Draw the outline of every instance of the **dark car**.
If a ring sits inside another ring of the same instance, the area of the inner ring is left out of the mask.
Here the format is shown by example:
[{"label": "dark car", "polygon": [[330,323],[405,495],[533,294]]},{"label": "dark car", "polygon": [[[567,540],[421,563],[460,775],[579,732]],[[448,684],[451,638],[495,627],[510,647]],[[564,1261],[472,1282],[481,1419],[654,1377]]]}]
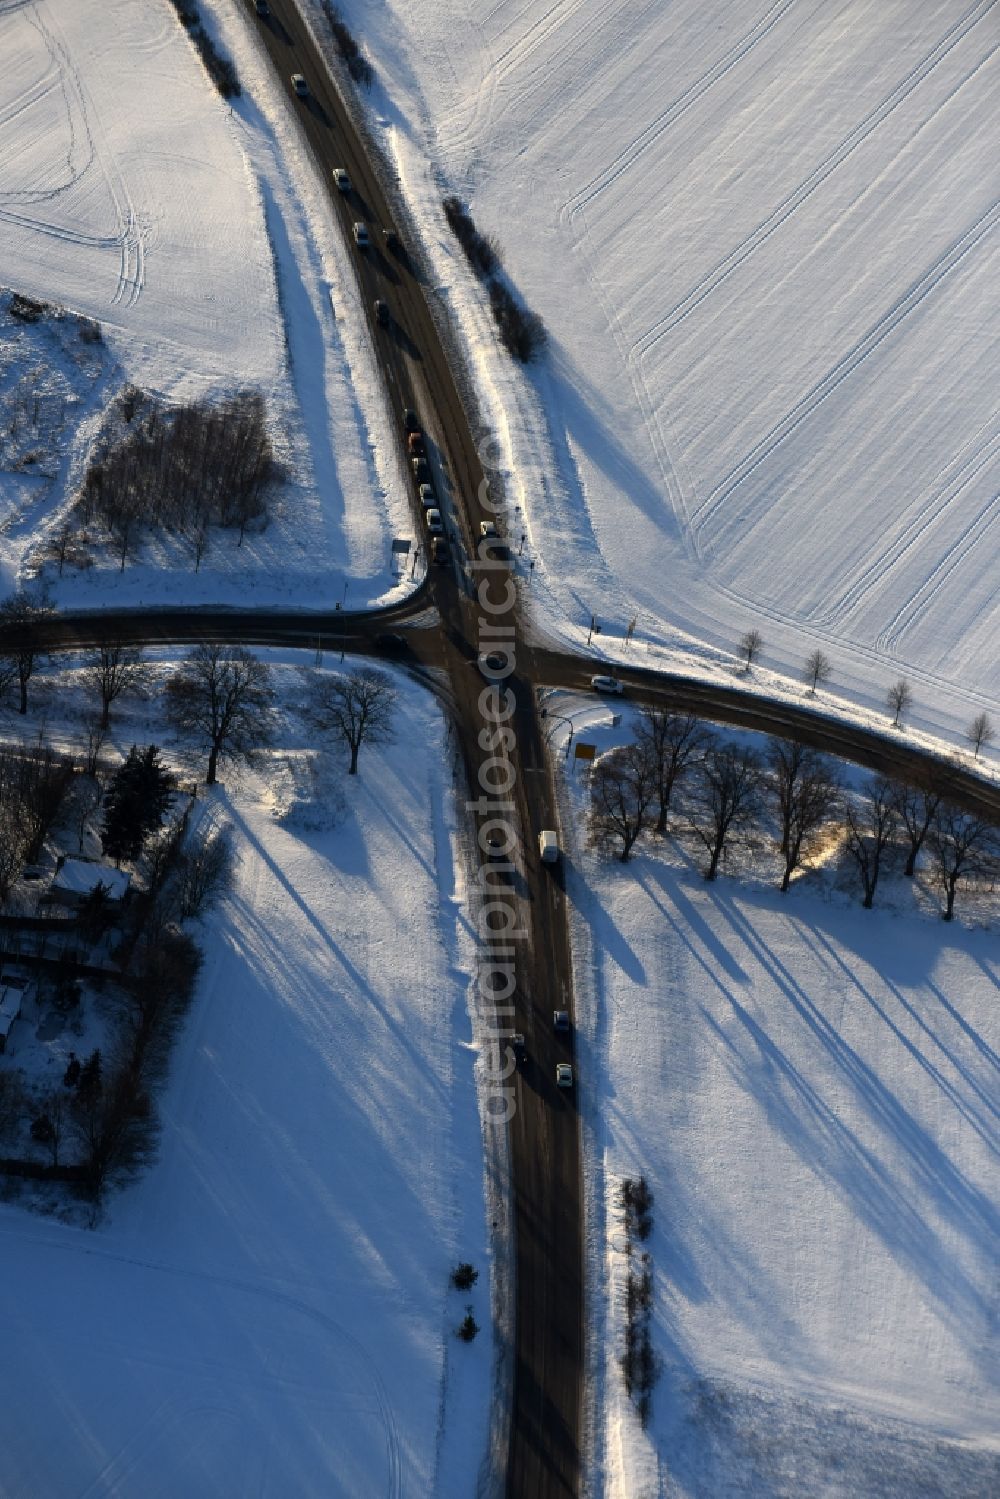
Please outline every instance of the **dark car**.
[{"label": "dark car", "polygon": [[447,541],[443,537],[435,536],[431,542],[431,557],[434,562],[439,565],[446,565],[450,559],[450,553]]},{"label": "dark car", "polygon": [[384,632],[375,635],[375,645],[383,653],[396,655],[404,653],[409,649],[406,639],[398,633]]},{"label": "dark car", "polygon": [[420,423],[418,418],[416,412],[409,408],[405,408],[403,412],[402,417],[404,429],[409,432],[415,432],[420,431]]},{"label": "dark car", "polygon": [[387,326],[390,319],[389,308],[387,303],[384,300],[378,299],[374,303],[374,310],[377,321],[382,326]]},{"label": "dark car", "polygon": [[425,457],[412,457],[411,462],[414,476],[418,484],[427,483],[431,482],[431,472]]},{"label": "dark car", "polygon": [[564,1010],[558,1010],[553,1012],[553,1026],[555,1031],[560,1032],[568,1032],[570,1029],[570,1021],[568,1012]]},{"label": "dark car", "polygon": [[255,10],[258,15],[267,18],[270,14],[268,0],[255,0]]},{"label": "dark car", "polygon": [[402,255],[403,251],[401,242],[396,232],[391,229],[385,229],[383,233],[384,242],[389,252],[398,258]]}]

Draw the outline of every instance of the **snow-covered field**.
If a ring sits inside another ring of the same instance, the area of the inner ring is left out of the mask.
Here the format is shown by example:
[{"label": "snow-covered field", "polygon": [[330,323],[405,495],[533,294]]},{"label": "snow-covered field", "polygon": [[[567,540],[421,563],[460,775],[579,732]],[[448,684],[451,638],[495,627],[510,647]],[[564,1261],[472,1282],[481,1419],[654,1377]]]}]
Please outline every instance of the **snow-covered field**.
[{"label": "snow-covered field", "polygon": [[[592,1493],[596,1496],[819,1496],[830,1499],[992,1495],[1000,1481],[1000,1350],[998,1069],[1000,1065],[1000,969],[996,917],[943,923],[917,881],[885,880],[871,912],[831,868],[798,879],[784,898],[765,857],[708,886],[692,848],[647,841],[628,865],[602,860],[584,847],[584,784],[581,772],[566,781],[565,811],[574,824],[567,888],[573,912],[580,1086],[590,1181],[589,1241],[598,1435]],[[618,1193],[622,1178],[644,1175],[654,1193],[652,1253],[654,1348],[663,1365],[645,1434],[625,1397],[619,1372],[627,1266]],[[612,730],[607,711],[565,700],[580,733],[603,749],[628,736],[628,723]]]},{"label": "snow-covered field", "polygon": [[[140,1182],[111,1198],[105,1221],[92,1231],[47,1221],[12,1204],[0,1207],[0,1259],[7,1288],[0,1323],[11,1379],[0,1407],[0,1490],[11,1499],[88,1493],[129,1496],[308,1495],[469,1495],[485,1450],[491,1351],[482,1146],[466,995],[472,967],[451,801],[451,765],[440,715],[426,692],[406,685],[395,745],[362,751],[359,777],[347,778],[340,753],[322,757],[318,799],[300,723],[290,715],[269,764],[201,800],[202,814],[229,824],[235,839],[239,874],[232,895],[204,923],[205,968],[164,1091],[161,1158]],[[162,731],[142,706],[116,715],[116,743]],[[462,1258],[478,1265],[481,1282],[470,1295],[448,1290],[448,1272]],[[453,1335],[470,1301],[484,1330],[470,1347]],[[278,684],[285,703],[302,695],[295,670],[281,667]],[[329,810],[343,800],[341,820],[330,828]]]},{"label": "snow-covered field", "polygon": [[[279,455],[291,476],[266,530],[237,549],[235,536],[218,532],[196,575],[190,545],[177,539],[151,547],[121,574],[114,558],[81,574],[70,569],[54,586],[57,599],[71,605],[199,601],[328,606],[341,599],[346,581],[358,606],[398,592],[390,561],[391,536],[412,534],[407,493],[360,320],[351,260],[276,80],[257,55],[246,7],[219,6],[223,47],[236,59],[246,92],[231,108],[219,97],[169,3],[113,0],[99,6],[30,0],[0,6],[0,285],[98,320],[106,342],[104,395],[129,382],[169,398],[189,400],[253,386],[267,401]],[[102,403],[80,403],[60,432],[58,481],[26,496],[19,471],[0,471],[0,579],[5,589],[30,568],[30,548],[56,524],[78,481]],[[75,380],[73,352],[56,360],[5,325],[0,330],[0,378],[27,379],[44,394]]]},{"label": "snow-covered field", "polygon": [[[834,660],[836,689],[857,704],[881,706],[887,684],[902,672],[912,680],[920,726],[953,735],[979,710],[1000,705],[995,573],[997,504],[997,176],[990,128],[998,106],[996,6],[959,0],[872,4],[865,0],[689,0],[642,6],[626,0],[504,0],[488,7],[396,0],[377,8],[355,0],[344,7],[371,50],[393,105],[405,101],[405,127],[387,107],[387,141],[426,226],[438,276],[476,346],[473,363],[487,416],[508,444],[508,489],[524,509],[537,565],[531,590],[541,617],[579,641],[596,613],[612,652],[635,616],[638,636],[682,660],[729,653],[746,627],[761,628],[768,664],[797,677],[807,653],[821,646]],[[466,194],[481,228],[499,235],[508,271],[550,329],[550,356],[525,380],[494,350],[481,294],[458,264],[438,209],[444,189]]]}]

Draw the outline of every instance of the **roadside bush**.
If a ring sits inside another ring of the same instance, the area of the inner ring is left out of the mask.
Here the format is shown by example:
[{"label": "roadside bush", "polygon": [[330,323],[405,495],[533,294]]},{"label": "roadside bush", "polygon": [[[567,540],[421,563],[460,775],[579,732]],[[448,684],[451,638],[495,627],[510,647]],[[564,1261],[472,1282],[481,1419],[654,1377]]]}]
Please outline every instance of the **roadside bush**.
[{"label": "roadside bush", "polygon": [[506,285],[494,280],[490,285],[490,298],[491,308],[501,341],[509,353],[523,363],[529,363],[541,353],[547,343],[547,334],[540,315],[523,307]]},{"label": "roadside bush", "polygon": [[471,1305],[467,1309],[466,1315],[459,1327],[457,1335],[462,1341],[469,1342],[473,1341],[479,1331],[479,1327],[473,1315]]},{"label": "roadside bush", "polygon": [[324,0],[323,8],[340,57],[344,62],[353,81],[368,89],[374,81],[374,71],[369,61],[364,56],[336,7],[328,0]]},{"label": "roadside bush", "polygon": [[459,1290],[468,1291],[474,1286],[478,1279],[478,1272],[470,1263],[462,1262],[451,1273],[451,1285]]},{"label": "roadside bush", "polygon": [[487,284],[492,315],[502,344],[509,354],[526,364],[542,353],[547,341],[547,334],[541,317],[523,306],[509,286],[499,278],[502,268],[499,247],[494,237],[480,232],[467,208],[456,195],[444,198],[442,204],[446,220],[456,237],[475,275]]},{"label": "roadside bush", "polygon": [[222,96],[227,99],[241,96],[242,90],[234,64],[218,51],[212,39],[202,27],[199,12],[192,0],[173,0],[175,11],[199,52],[206,70]]},{"label": "roadside bush", "polygon": [[15,292],[10,299],[9,310],[12,316],[25,323],[36,323],[50,310],[49,305]]}]

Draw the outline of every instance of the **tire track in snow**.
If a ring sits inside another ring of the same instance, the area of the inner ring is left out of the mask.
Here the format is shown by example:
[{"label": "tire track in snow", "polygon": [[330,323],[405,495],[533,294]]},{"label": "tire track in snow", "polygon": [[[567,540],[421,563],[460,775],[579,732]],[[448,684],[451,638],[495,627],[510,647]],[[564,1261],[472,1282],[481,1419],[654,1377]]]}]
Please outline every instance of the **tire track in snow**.
[{"label": "tire track in snow", "polygon": [[[644,354],[692,313],[705,299],[713,294],[826,180],[837,168],[843,164],[937,67],[949,54],[996,6],[996,0],[982,0],[951,27],[947,33],[820,163],[809,175],[781,200],[777,207],[691,288],[636,344],[639,355]],[[960,80],[937,108],[942,108],[999,50],[995,44],[977,63],[972,72]]]},{"label": "tire track in snow", "polygon": [[559,216],[571,220],[625,171],[629,170],[658,139],[669,128],[716,84],[728,75],[778,23],[793,6],[796,0],[776,0],[757,22],[709,69],[696,80],[622,150],[614,160],[565,204]]},{"label": "tire track in snow", "polygon": [[832,393],[873,353],[949,274],[957,268],[995,226],[1000,215],[1000,203],[994,203],[970,228],[966,230],[829,371],[795,405],[716,486],[694,513],[693,526],[699,536],[719,510],[760,465],[801,426]]},{"label": "tire track in snow", "polygon": [[[99,120],[90,106],[86,90],[64,42],[56,34],[55,21],[45,15],[45,0],[34,0],[25,18],[38,35],[49,57],[52,72],[42,76],[56,78],[66,100],[70,145],[67,154],[68,181],[63,187],[42,193],[11,194],[17,201],[52,200],[77,182],[94,161],[99,166],[112,201],[117,225],[115,232],[98,236],[0,206],[0,221],[94,249],[118,249],[119,257],[118,271],[110,305],[134,306],[141,294],[145,279],[145,234],[113,154],[105,140],[98,142]],[[88,151],[83,167],[73,161],[81,142],[77,126],[78,122]],[[54,81],[45,92],[57,86]]]},{"label": "tire track in snow", "polygon": [[1000,496],[992,494],[962,533],[948,548],[941,559],[909,600],[898,609],[876,640],[876,648],[891,654],[905,632],[914,622],[918,614],[925,610],[949,579],[951,574],[977,547],[986,545],[993,529],[1000,517]]},{"label": "tire track in snow", "polygon": [[132,1266],[230,1291],[238,1291],[289,1309],[341,1341],[350,1351],[371,1380],[384,1433],[388,1482],[385,1492],[388,1499],[402,1499],[402,1476],[400,1439],[386,1388],[375,1364],[362,1343],[332,1317],[290,1293],[241,1277],[160,1262],[93,1244],[81,1249],[78,1243],[12,1230],[10,1235],[23,1243],[36,1244],[46,1249],[87,1256]]},{"label": "tire track in snow", "polygon": [[822,615],[813,615],[813,622],[829,629],[838,627],[855,611],[871,591],[883,583],[888,575],[955,501],[966,487],[992,462],[999,437],[995,424],[984,428],[944,467],[944,483],[935,482],[929,493],[921,497],[900,519],[895,531],[861,569],[854,569],[849,585]]}]

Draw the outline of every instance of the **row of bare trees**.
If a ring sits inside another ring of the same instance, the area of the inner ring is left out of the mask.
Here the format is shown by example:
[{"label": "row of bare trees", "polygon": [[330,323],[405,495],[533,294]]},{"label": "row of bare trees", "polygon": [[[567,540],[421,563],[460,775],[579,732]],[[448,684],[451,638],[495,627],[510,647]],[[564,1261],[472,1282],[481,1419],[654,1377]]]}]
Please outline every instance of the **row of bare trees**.
[{"label": "row of bare trees", "polygon": [[856,867],[866,908],[870,908],[888,856],[905,851],[904,874],[912,877],[922,851],[930,854],[930,867],[941,890],[945,920],[953,917],[956,893],[963,880],[991,881],[1000,878],[1000,836],[990,820],[969,812],[950,798],[947,771],[929,772],[923,781],[874,777],[856,795],[846,791],[834,760],[799,742],[778,737],[769,739],[765,756],[740,742],[722,739],[697,717],[648,706],[642,712],[635,741],[613,750],[596,761],[590,776],[590,832],[594,844],[627,862],[639,837],[648,830],[663,836],[683,794],[677,828],[705,846],[705,878],[714,880],[728,849],[737,838],[753,837],[767,820],[781,859],[780,890],[787,891],[795,871],[832,840],[842,846]]},{"label": "row of bare trees", "polygon": [[[913,694],[910,684],[901,677],[888,688],[885,701],[893,727],[898,728],[913,703]],[[815,649],[805,660],[802,677],[807,683],[810,695],[815,695],[817,688],[831,678],[834,664],[822,649]],[[989,715],[984,711],[976,715],[967,727],[965,734],[977,759],[984,748],[994,741],[996,733]],[[758,629],[749,629],[740,637],[738,649],[744,672],[749,674],[763,650],[763,637]]]},{"label": "row of bare trees", "polygon": [[128,390],[115,408],[118,419],[98,444],[86,471],[76,509],[84,523],[100,522],[114,539],[122,570],[144,529],[151,526],[182,532],[192,538],[200,559],[210,524],[236,529],[241,545],[248,525],[265,514],[267,493],[279,475],[266,425],[264,402],[259,392],[243,391],[220,403],[202,401],[167,411],[141,392]]}]

